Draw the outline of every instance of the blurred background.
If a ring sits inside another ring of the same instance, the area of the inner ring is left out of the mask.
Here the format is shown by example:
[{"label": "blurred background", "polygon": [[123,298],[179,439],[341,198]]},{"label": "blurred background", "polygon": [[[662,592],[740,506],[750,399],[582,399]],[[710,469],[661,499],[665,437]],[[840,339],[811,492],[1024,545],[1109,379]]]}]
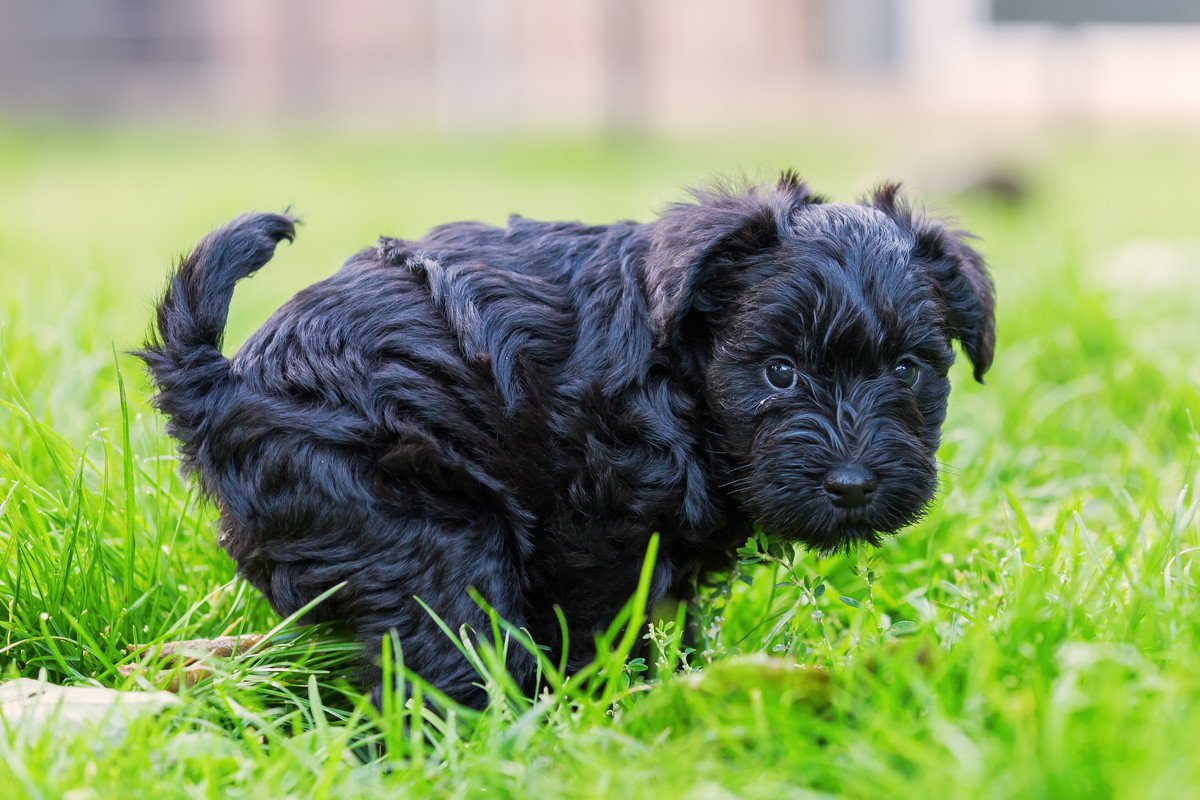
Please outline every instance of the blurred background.
[{"label": "blurred background", "polygon": [[316,122],[344,127],[462,130],[728,131],[811,126],[834,114],[877,120],[899,115],[995,121],[1124,120],[1197,121],[1200,111],[1200,4],[1189,0],[660,0],[196,0],[0,0],[0,102],[7,117],[35,119],[203,122],[207,124]]}]

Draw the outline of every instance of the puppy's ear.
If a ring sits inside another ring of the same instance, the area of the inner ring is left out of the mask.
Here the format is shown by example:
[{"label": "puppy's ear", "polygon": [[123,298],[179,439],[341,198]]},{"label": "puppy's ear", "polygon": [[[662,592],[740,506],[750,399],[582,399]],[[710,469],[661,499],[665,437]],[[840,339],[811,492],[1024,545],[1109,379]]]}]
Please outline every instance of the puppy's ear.
[{"label": "puppy's ear", "polygon": [[719,189],[708,192],[692,192],[697,202],[671,206],[656,224],[646,262],[646,281],[650,313],[657,346],[663,346],[675,341],[686,317],[693,312],[712,312],[722,307],[729,297],[731,272],[739,261],[775,247],[795,210],[804,204],[821,202],[795,174],[789,171],[785,173],[772,191]]},{"label": "puppy's ear", "polygon": [[869,202],[913,233],[915,239],[914,256],[929,265],[930,272],[945,305],[948,325],[952,336],[959,340],[972,364],[975,378],[979,383],[992,364],[995,345],[994,286],[982,256],[967,243],[974,237],[965,231],[950,229],[939,222],[914,213],[899,195],[899,185],[889,184],[877,190]]}]

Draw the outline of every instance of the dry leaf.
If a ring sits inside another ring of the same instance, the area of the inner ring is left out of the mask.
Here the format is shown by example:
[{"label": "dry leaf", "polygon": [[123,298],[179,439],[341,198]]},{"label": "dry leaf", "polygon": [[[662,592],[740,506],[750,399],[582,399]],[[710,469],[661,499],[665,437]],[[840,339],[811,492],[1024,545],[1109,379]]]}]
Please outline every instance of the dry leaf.
[{"label": "dry leaf", "polygon": [[[165,659],[173,658],[191,661],[209,656],[227,658],[241,654],[260,643],[265,638],[257,633],[238,636],[227,636],[210,639],[197,639],[166,643],[161,646],[160,658]],[[130,652],[153,649],[132,644],[127,647]]]},{"label": "dry leaf", "polygon": [[[211,667],[201,659],[228,658],[243,654],[263,641],[264,637],[258,633],[239,636],[227,636],[210,639],[197,639],[166,643],[160,646],[145,647],[133,644],[127,646],[131,653],[157,651],[155,660],[160,663],[178,667],[163,688],[170,692],[176,692],[183,688],[192,687],[212,673]],[[118,666],[118,672],[125,677],[146,673],[145,667],[141,663]]]}]

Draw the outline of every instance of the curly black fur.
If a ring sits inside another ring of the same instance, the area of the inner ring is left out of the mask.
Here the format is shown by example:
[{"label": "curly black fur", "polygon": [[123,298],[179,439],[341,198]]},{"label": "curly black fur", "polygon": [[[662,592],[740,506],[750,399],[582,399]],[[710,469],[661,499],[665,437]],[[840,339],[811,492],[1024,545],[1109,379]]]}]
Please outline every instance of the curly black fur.
[{"label": "curly black fur", "polygon": [[[789,172],[773,188],[703,192],[652,222],[591,226],[511,218],[506,229],[465,222],[439,226],[418,242],[389,239],[352,257],[337,274],[297,294],[229,360],[220,353],[234,283],[267,263],[278,241],[294,236],[293,220],[281,214],[247,214],[209,235],[180,265],[158,310],[158,335],[140,352],[159,388],[157,401],[189,467],[221,509],[221,544],[276,610],[288,615],[339,582],[346,585],[309,616],[346,623],[373,653],[389,630],[398,633],[408,665],[460,702],[482,702],[471,668],[413,598],[418,596],[451,625],[485,629],[485,616],[467,592],[472,586],[505,618],[553,649],[561,648],[556,604],[569,622],[571,662],[590,660],[590,642],[633,592],[650,534],[662,534],[651,599],[681,591],[692,574],[724,565],[755,524],[823,551],[871,542],[917,518],[937,488],[935,457],[947,401],[953,338],[961,341],[980,379],[993,358],[993,290],[983,263],[963,235],[912,213],[889,185],[857,205],[825,203]],[[870,470],[878,482],[867,504],[840,508],[822,483],[830,469],[849,462]],[[766,381],[763,367],[780,359],[795,365],[796,384],[781,390]],[[532,689],[534,660],[516,647],[508,664],[516,679]]]}]

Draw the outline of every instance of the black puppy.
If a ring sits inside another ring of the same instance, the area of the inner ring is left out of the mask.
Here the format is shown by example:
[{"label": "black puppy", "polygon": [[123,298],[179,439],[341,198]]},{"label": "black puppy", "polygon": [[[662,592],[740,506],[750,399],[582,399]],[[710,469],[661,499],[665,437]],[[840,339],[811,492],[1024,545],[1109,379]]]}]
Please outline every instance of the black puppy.
[{"label": "black puppy", "polygon": [[[467,589],[472,586],[505,618],[554,651],[562,647],[555,605],[568,620],[571,663],[587,663],[594,634],[604,629],[635,587],[650,535],[662,534],[650,600],[684,590],[695,573],[725,565],[755,526],[824,551],[869,543],[916,520],[936,491],[936,455],[950,387],[951,340],[960,340],[979,380],[991,364],[994,343],[993,292],[983,261],[959,233],[912,213],[889,185],[859,205],[825,203],[789,172],[771,189],[704,192],[652,222],[591,226],[511,218],[506,229],[461,222],[436,228],[420,241],[387,240],[352,257],[336,275],[297,294],[229,360],[220,352],[234,283],[267,263],[278,241],[293,238],[293,219],[273,214],[245,215],[210,235],[181,263],[158,310],[158,335],[142,351],[185,463],[221,508],[221,544],[279,613],[288,615],[339,582],[347,584],[309,617],[345,622],[373,653],[389,630],[398,633],[408,666],[461,702],[479,705],[483,697],[470,666],[413,597],[419,597],[452,626],[489,627]],[[508,668],[528,690],[534,679],[534,659],[515,647]]]}]

